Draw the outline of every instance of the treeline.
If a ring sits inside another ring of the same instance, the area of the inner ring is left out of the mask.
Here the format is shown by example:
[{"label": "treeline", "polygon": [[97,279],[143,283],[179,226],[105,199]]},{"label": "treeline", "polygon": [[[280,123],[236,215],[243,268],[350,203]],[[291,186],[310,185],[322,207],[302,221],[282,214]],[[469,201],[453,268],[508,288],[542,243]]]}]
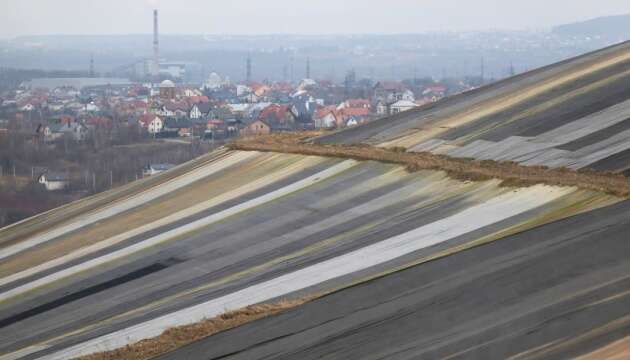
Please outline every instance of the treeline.
[{"label": "treeline", "polygon": [[[151,140],[132,128],[93,127],[84,141],[77,141],[69,137],[64,137],[52,143],[45,143],[41,137],[26,129],[22,129],[13,122],[8,128],[8,132],[0,134],[0,226],[4,226],[27,217],[77,199],[137,180],[142,177],[143,168],[150,164],[162,163],[181,164],[211,150],[211,144],[196,141],[185,143]],[[39,176],[47,170],[53,172],[65,174],[70,179],[70,186],[63,191],[46,191],[43,185],[38,183]]]},{"label": "treeline", "polygon": [[32,69],[20,69],[0,67],[0,92],[17,88],[21,83],[37,78],[46,78],[69,77],[88,77],[89,73],[85,71],[46,70]]}]

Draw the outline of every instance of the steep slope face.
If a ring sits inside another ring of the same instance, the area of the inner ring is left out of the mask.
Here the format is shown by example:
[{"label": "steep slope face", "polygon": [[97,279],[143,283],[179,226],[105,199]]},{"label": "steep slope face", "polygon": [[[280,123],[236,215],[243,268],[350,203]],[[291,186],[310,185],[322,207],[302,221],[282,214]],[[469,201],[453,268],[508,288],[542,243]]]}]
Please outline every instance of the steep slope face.
[{"label": "steep slope face", "polygon": [[537,70],[421,108],[377,121],[364,127],[351,129],[321,138],[319,142],[368,143],[384,146],[404,146],[410,151],[427,151],[459,157],[514,161],[527,165],[538,165],[579,169],[586,168],[623,172],[628,170],[628,154],[630,147],[630,43],[619,45]]},{"label": "steep slope face", "polygon": [[[627,258],[630,247],[627,237],[630,226],[630,201],[541,227],[480,247],[376,279],[336,293],[280,315],[243,326],[165,355],[162,359],[326,359],[559,359],[574,358],[606,344],[630,335],[628,312],[630,305],[630,263]],[[623,354],[627,346],[604,351],[608,356]]]},{"label": "steep slope face", "polygon": [[66,358],[113,348],[156,335],[173,326],[186,324],[242,307],[279,298],[324,292],[351,284],[372,275],[427,258],[439,257],[576,213],[618,202],[617,198],[590,191],[541,185],[520,189],[499,187],[499,181],[467,182],[452,180],[437,170],[410,173],[400,166],[371,162],[285,154],[231,151],[214,158],[195,169],[131,196],[123,196],[105,206],[80,215],[0,249],[0,350],[8,356]]}]

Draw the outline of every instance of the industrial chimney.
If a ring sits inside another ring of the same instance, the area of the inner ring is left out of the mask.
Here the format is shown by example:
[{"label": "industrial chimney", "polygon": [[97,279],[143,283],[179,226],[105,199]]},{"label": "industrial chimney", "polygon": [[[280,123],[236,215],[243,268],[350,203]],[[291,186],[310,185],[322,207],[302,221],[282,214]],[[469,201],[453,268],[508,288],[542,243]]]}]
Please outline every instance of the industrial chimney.
[{"label": "industrial chimney", "polygon": [[157,8],[154,12],[154,43],[153,41],[154,48],[154,54],[152,74],[155,82],[159,82],[159,41],[158,18],[158,12]]}]

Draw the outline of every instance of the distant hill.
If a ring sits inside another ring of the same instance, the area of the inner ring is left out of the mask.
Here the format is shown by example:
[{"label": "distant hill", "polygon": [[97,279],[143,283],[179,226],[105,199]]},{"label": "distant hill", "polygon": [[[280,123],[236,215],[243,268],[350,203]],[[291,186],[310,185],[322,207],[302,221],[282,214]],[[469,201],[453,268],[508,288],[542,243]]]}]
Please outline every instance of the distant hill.
[{"label": "distant hill", "polygon": [[602,17],[575,23],[562,25],[553,29],[553,32],[559,35],[568,36],[599,36],[617,38],[630,39],[630,14],[626,15],[622,15]]}]

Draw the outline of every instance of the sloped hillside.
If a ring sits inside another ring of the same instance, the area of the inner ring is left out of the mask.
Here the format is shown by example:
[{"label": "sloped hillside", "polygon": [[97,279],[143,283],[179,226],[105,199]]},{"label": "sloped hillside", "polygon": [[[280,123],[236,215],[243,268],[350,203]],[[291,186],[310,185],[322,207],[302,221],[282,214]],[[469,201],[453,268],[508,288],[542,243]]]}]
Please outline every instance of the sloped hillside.
[{"label": "sloped hillside", "polygon": [[587,168],[628,173],[630,162],[630,42],[616,46],[527,73],[418,109],[380,120],[363,127],[346,130],[320,139],[324,143],[367,143],[385,146],[402,146],[411,151],[426,151],[458,157],[515,161],[523,164],[578,169]]},{"label": "sloped hillside", "polygon": [[[630,206],[625,195],[577,182],[518,179],[532,165],[570,168],[552,172],[563,177],[609,179],[624,188],[630,184],[622,174],[630,168],[628,129],[630,90],[630,44],[624,44],[538,70],[413,111],[319,138],[308,146],[355,144],[351,151],[368,152],[374,147],[409,156],[406,151],[449,155],[427,168],[355,153],[294,150],[288,145],[224,148],[159,176],[49,212],[0,231],[0,359],[67,359],[98,353],[92,359],[201,358],[373,359],[460,358],[566,358],[590,353],[628,335],[630,292],[627,233],[630,229]],[[243,325],[189,344],[168,329],[212,319],[230,319],[234,311],[259,304],[293,304],[265,314],[257,314]],[[462,156],[488,161],[475,164],[508,166],[494,176],[455,176],[467,172]],[[150,347],[159,342],[136,343],[156,336],[171,354]],[[617,175],[575,171],[585,168],[610,171]]]}]

